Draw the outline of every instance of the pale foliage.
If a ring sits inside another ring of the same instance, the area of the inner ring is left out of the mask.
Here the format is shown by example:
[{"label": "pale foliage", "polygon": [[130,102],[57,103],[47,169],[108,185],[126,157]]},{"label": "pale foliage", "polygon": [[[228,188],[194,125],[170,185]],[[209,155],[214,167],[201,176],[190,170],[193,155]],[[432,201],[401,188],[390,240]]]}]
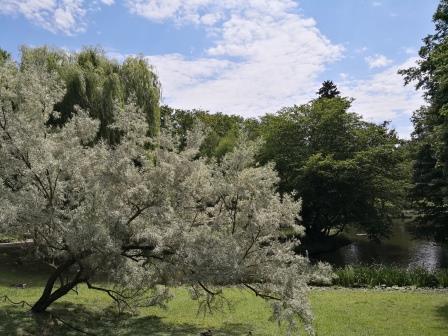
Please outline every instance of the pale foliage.
[{"label": "pale foliage", "polygon": [[[46,124],[54,104],[64,93],[57,76],[32,63],[25,69],[18,70],[12,62],[1,65],[0,96],[0,226],[3,231],[32,236],[38,255],[66,276],[65,286],[86,282],[94,289],[107,290],[119,305],[127,305],[132,297],[150,304],[158,303],[169,296],[162,286],[191,285],[193,297],[202,300],[202,307],[213,309],[221,296],[220,286],[241,286],[273,302],[274,317],[288,322],[292,333],[300,320],[312,334],[312,318],[307,298],[307,281],[316,276],[309,266],[306,258],[294,254],[292,250],[297,241],[284,239],[283,230],[303,232],[295,223],[300,204],[287,195],[282,197],[274,191],[279,178],[271,165],[258,166],[254,160],[255,144],[242,144],[218,163],[197,159],[197,150],[201,140],[201,132],[194,131],[185,150],[178,152],[175,139],[164,133],[150,146],[152,140],[145,137],[146,127],[144,117],[132,103],[115,111],[116,122],[111,126],[123,132],[120,144],[112,147],[96,139],[98,123],[81,110],[62,128],[49,128]],[[95,287],[92,282],[97,275],[107,275],[114,290]],[[150,297],[143,295],[147,288],[158,288]]]}]

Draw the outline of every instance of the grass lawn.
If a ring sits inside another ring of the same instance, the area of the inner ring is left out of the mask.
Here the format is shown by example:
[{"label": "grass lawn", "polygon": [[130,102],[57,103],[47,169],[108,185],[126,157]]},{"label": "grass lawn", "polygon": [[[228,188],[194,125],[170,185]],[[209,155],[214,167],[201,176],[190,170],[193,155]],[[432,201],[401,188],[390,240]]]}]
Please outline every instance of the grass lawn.
[{"label": "grass lawn", "polygon": [[[265,302],[248,292],[235,289],[228,289],[225,294],[234,304],[233,309],[211,315],[197,315],[197,303],[191,300],[186,290],[181,288],[174,290],[175,297],[169,304],[166,310],[158,308],[143,308],[137,316],[118,317],[110,307],[110,299],[102,294],[80,286],[78,295],[71,293],[53,306],[52,310],[59,317],[70,324],[96,335],[148,335],[163,336],[198,335],[201,331],[212,329],[215,335],[246,335],[251,331],[253,335],[280,335],[281,331],[275,323],[269,321],[270,312],[269,307]],[[417,292],[329,289],[330,290],[312,290],[311,300],[316,318],[315,324],[317,335],[324,336],[375,335],[414,336],[448,335],[448,292]],[[25,308],[0,301],[0,335],[82,335],[74,330],[54,322],[38,321]],[[44,277],[30,265],[26,267],[17,265],[10,259],[0,258],[0,296],[8,295],[12,300],[34,302],[41,292]],[[27,289],[11,288],[13,283],[28,283]]]}]

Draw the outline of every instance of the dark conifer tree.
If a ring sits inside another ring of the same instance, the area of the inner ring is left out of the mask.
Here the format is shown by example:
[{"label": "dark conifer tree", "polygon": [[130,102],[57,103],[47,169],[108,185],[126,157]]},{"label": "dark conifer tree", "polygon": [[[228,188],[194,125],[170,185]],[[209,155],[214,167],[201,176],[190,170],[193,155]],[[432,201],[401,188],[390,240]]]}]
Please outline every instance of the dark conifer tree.
[{"label": "dark conifer tree", "polygon": [[337,88],[337,86],[330,80],[328,80],[323,82],[321,87],[318,91],[317,93],[320,99],[321,98],[333,98],[338,97],[340,96],[340,92]]}]

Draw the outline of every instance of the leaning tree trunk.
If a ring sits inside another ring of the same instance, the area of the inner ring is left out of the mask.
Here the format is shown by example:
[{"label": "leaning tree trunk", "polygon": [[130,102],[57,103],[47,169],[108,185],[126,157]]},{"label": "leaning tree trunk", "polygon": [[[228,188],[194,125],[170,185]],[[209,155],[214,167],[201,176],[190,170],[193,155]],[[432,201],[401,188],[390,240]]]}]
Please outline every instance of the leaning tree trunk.
[{"label": "leaning tree trunk", "polygon": [[62,285],[54,291],[53,290],[55,283],[60,276],[65,272],[69,270],[77,261],[72,259],[67,261],[56,269],[50,276],[48,279],[43,292],[39,300],[35,303],[31,309],[32,313],[41,313],[45,312],[48,307],[54,302],[60,298],[65,295],[78,284],[84,281],[84,279],[81,279],[81,270],[76,274],[73,280]]}]

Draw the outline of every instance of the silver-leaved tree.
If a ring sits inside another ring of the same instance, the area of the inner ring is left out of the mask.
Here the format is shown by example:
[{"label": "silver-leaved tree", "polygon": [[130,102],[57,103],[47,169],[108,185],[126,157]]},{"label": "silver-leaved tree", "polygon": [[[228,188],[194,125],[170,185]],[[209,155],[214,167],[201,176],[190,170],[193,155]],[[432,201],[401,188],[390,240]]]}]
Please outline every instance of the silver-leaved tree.
[{"label": "silver-leaved tree", "polygon": [[80,284],[105,292],[122,308],[131,304],[133,299],[153,304],[168,297],[164,288],[181,285],[191,287],[193,297],[200,298],[207,308],[219,303],[222,296],[221,287],[234,286],[245,288],[272,303],[275,318],[289,322],[291,329],[303,322],[311,334],[312,317],[307,299],[307,281],[316,274],[305,259],[291,252],[297,241],[286,239],[281,232],[303,230],[295,224],[299,205],[288,195],[281,196],[274,191],[279,178],[271,165],[258,166],[254,160],[254,144],[242,145],[217,163],[196,158],[201,138],[200,132],[192,133],[187,147],[179,152],[174,139],[163,132],[156,140],[147,138],[147,126],[144,117],[132,103],[114,109],[115,120],[112,126],[122,135],[119,144],[112,146],[96,138],[99,123],[80,110],[62,127],[49,126],[47,120],[59,116],[52,106],[63,96],[64,88],[57,76],[42,65],[30,63],[20,69],[9,60],[0,66],[0,229],[13,234],[31,236],[36,255],[53,267],[41,296],[31,309],[35,313],[44,312],[51,304]]}]

